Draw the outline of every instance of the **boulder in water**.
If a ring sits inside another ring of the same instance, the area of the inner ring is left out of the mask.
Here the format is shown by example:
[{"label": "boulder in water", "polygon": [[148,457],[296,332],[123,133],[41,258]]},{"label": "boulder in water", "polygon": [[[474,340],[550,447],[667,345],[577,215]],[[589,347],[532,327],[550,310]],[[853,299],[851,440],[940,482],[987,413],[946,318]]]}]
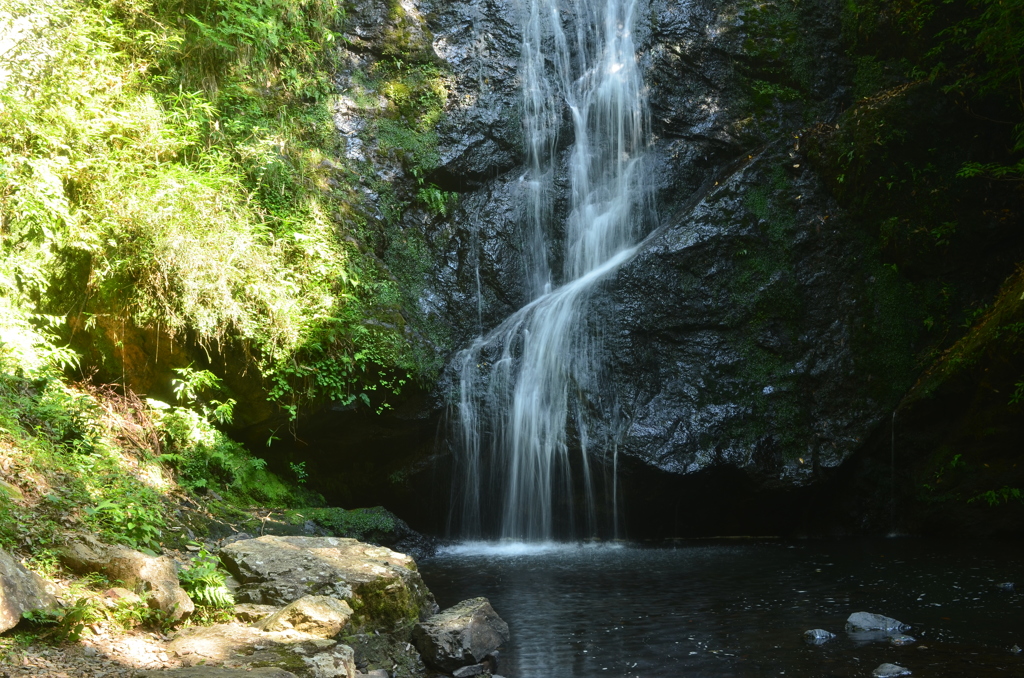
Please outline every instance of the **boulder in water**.
[{"label": "boulder in water", "polygon": [[803,636],[805,641],[809,644],[818,645],[823,644],[836,637],[835,634],[823,629],[812,629],[804,632]]},{"label": "boulder in water", "polygon": [[875,669],[871,674],[876,678],[896,678],[900,676],[911,675],[912,672],[907,668],[897,665],[889,663],[884,663]]},{"label": "boulder in water", "polygon": [[898,632],[911,629],[911,627],[895,619],[873,613],[863,612],[857,612],[850,615],[847,620],[846,627],[847,632],[851,633],[866,632]]},{"label": "boulder in water", "polygon": [[486,598],[481,597],[464,601],[416,625],[413,631],[413,642],[426,663],[442,671],[450,673],[460,668],[482,663],[487,657],[510,639],[508,626],[495,612]]}]

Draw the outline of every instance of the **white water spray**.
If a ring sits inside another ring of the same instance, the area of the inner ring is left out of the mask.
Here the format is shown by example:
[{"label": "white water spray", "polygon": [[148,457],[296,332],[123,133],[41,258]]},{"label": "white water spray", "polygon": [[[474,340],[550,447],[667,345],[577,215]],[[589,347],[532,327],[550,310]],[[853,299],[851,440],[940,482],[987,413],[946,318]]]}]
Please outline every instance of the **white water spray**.
[{"label": "white water spray", "polygon": [[[552,538],[556,506],[573,506],[573,484],[581,484],[587,506],[584,537],[597,531],[585,417],[578,409],[573,421],[579,430],[582,452],[575,468],[570,462],[567,440],[571,392],[599,371],[594,342],[584,326],[588,293],[598,281],[632,256],[637,238],[651,226],[652,214],[643,169],[649,127],[644,85],[637,65],[632,31],[637,0],[575,0],[572,44],[563,25],[558,0],[529,0],[524,16],[521,68],[526,171],[523,180],[526,205],[522,223],[530,302],[459,354],[461,441],[456,455],[461,495],[461,532],[464,537],[499,536],[512,539],[545,540]],[[555,173],[559,132],[566,110],[571,118],[574,139],[569,159],[570,209],[564,229],[566,239],[560,287],[554,287],[547,236],[553,230]],[[613,479],[610,495],[618,497]],[[564,518],[573,521],[571,508]]]}]

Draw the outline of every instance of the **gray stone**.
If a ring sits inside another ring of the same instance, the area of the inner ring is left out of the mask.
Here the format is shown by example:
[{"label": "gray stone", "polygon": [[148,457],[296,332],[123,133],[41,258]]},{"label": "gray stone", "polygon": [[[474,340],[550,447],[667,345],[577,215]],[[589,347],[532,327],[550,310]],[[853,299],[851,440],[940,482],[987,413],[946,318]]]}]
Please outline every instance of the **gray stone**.
[{"label": "gray stone", "polygon": [[480,663],[489,655],[510,639],[508,625],[495,612],[487,599],[482,597],[464,601],[416,625],[413,631],[413,642],[427,664],[446,672],[451,672],[461,667]]},{"label": "gray stone", "polygon": [[912,672],[907,668],[897,665],[889,663],[884,663],[877,667],[871,674],[876,678],[896,678],[899,676],[911,675]]},{"label": "gray stone", "polygon": [[170,615],[172,619],[179,620],[189,616],[194,610],[194,603],[180,585],[175,564],[167,557],[150,556],[124,546],[106,545],[88,534],[61,551],[62,562],[76,572],[100,572],[112,580],[119,580],[127,586],[147,592],[149,605]]},{"label": "gray stone", "polygon": [[820,645],[825,643],[834,638],[835,638],[835,634],[823,629],[812,629],[804,632],[803,636],[805,641],[810,644]]},{"label": "gray stone", "polygon": [[370,678],[390,678],[390,677],[387,671],[383,669],[374,669],[376,670],[369,671],[366,675]]},{"label": "gray stone", "polygon": [[234,623],[187,628],[178,633],[168,644],[167,649],[179,657],[184,665],[201,664],[220,664],[239,656],[248,656],[261,649],[275,649],[283,647],[297,647],[301,654],[310,654],[333,647],[336,642],[321,639],[292,630],[277,632],[263,632],[253,627]]},{"label": "gray stone", "polygon": [[50,610],[58,608],[58,601],[46,588],[46,583],[42,578],[28,570],[4,550],[0,549],[0,632],[13,628],[21,620],[23,613],[32,610],[46,609]]},{"label": "gray stone", "polygon": [[[265,605],[261,605],[246,603],[240,603],[235,605],[234,610],[235,617],[241,621],[246,622],[258,622],[266,618],[281,609],[281,606]],[[238,585],[236,580],[235,588],[237,589]]]},{"label": "gray stone", "polygon": [[306,674],[310,678],[354,678],[356,674],[353,649],[346,645],[339,644],[329,650],[315,654],[310,657],[302,657],[307,666]]},{"label": "gray stone", "polygon": [[337,635],[347,624],[353,613],[352,609],[345,601],[325,596],[304,596],[271,615],[259,623],[259,628],[266,631],[281,631],[292,629],[322,638],[330,638]]},{"label": "gray stone", "polygon": [[903,646],[910,645],[916,642],[915,638],[911,636],[903,634],[898,634],[889,637],[889,643],[894,646]]},{"label": "gray stone", "polygon": [[462,667],[457,669],[452,672],[453,678],[470,678],[473,676],[484,674],[488,669],[487,665],[482,663]]},{"label": "gray stone", "polygon": [[880,631],[887,632],[898,632],[910,629],[911,627],[895,619],[881,615],[865,612],[857,612],[850,615],[847,620],[846,626],[846,630],[853,633],[860,632]]},{"label": "gray stone", "polygon": [[116,606],[120,603],[129,604],[138,604],[142,602],[141,596],[129,590],[122,587],[114,587],[105,591],[103,595],[105,603],[109,606]]},{"label": "gray stone", "polygon": [[1016,588],[1013,582],[1003,582],[998,584],[997,585],[997,589],[1005,591],[1012,591]]},{"label": "gray stone", "polygon": [[232,623],[186,629],[177,634],[168,645],[168,651],[174,654],[187,667],[204,665],[243,670],[261,666],[285,665],[300,678],[354,678],[356,670],[352,648],[332,640],[321,638],[292,629],[264,632],[254,627]]},{"label": "gray stone", "polygon": [[432,595],[424,584],[412,558],[383,547],[376,547],[350,539],[326,537],[287,537],[266,536],[256,539],[238,541],[223,548],[219,554],[225,566],[240,583],[235,598],[241,602],[286,605],[307,595],[325,596],[348,602],[355,611],[351,622],[355,627],[386,630],[427,617],[438,609]]},{"label": "gray stone", "polygon": [[166,677],[173,678],[298,678],[295,674],[279,668],[272,668],[268,667],[249,669],[236,669],[207,666],[197,666],[165,670],[149,670],[139,671],[134,674],[134,678],[162,678]]}]

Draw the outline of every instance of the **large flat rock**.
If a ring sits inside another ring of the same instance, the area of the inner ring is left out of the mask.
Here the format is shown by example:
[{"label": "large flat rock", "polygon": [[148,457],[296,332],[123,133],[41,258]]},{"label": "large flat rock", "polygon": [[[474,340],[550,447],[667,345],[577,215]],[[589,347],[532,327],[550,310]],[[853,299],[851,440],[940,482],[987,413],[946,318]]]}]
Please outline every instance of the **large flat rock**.
[{"label": "large flat rock", "polygon": [[283,631],[265,632],[254,627],[235,623],[183,629],[169,644],[167,649],[180,659],[184,667],[197,669],[210,666],[228,670],[246,671],[269,667],[287,670],[300,678],[353,678],[356,672],[353,649],[349,646],[292,629]]},{"label": "large flat rock", "polygon": [[349,625],[354,629],[388,629],[412,624],[436,612],[437,606],[432,595],[424,584],[413,559],[406,555],[351,539],[324,537],[263,537],[235,542],[223,548],[220,555],[225,566],[241,584],[235,593],[237,601],[284,606],[308,595],[330,597],[347,602],[354,612]]},{"label": "large flat rock", "polygon": [[180,678],[298,678],[295,674],[279,668],[268,667],[252,669],[231,669],[218,667],[198,666],[168,670],[150,670],[140,671],[134,674],[134,678],[163,678],[167,677]]}]

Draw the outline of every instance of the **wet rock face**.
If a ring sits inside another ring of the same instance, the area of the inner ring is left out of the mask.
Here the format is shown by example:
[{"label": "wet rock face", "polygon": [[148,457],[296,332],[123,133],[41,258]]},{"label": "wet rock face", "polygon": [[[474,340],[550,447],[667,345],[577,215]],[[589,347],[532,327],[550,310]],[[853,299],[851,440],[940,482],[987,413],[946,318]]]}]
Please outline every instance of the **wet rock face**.
[{"label": "wet rock face", "polygon": [[[413,631],[413,642],[426,663],[444,672],[454,672],[463,667],[478,665],[510,639],[508,625],[498,616],[486,598],[476,598],[464,601],[433,616],[416,625]],[[470,672],[462,675],[475,675]]]},{"label": "wet rock face", "polygon": [[518,89],[517,72],[521,39],[516,4],[500,0],[470,0],[466,2],[448,2],[428,0],[423,3],[432,20],[433,50],[452,70],[456,76],[450,99],[454,102],[440,128],[442,171],[449,181],[466,188],[482,184],[518,166],[521,155],[518,121]]},{"label": "wet rock face", "polygon": [[[643,243],[637,256],[593,291],[588,319],[592,335],[601,336],[600,369],[576,390],[594,450],[615,446],[632,462],[670,474],[688,475],[723,468],[738,468],[761,488],[784,490],[816,483],[858,447],[894,403],[893,393],[878,385],[892,375],[885,355],[871,355],[869,327],[898,325],[888,300],[900,291],[891,286],[801,153],[793,131],[805,126],[807,110],[827,120],[845,97],[837,11],[832,0],[802,3],[795,36],[755,33],[755,4],[740,2],[649,0],[639,10],[635,33],[650,102],[652,143],[648,161],[661,227]],[[522,157],[517,68],[521,41],[517,4],[501,0],[423,1],[418,6],[429,28],[432,50],[453,74],[447,115],[439,130],[441,164],[431,179],[460,194],[456,211],[443,220],[408,210],[401,226],[423,232],[432,263],[419,303],[424,312],[448,328],[454,352],[528,301],[525,258],[520,231]],[[760,72],[749,45],[765,38],[781,44],[792,36],[814,57],[801,75],[801,101],[777,102],[755,114],[751,82],[777,77]],[[457,385],[454,370],[448,369],[426,405],[441,413]],[[568,188],[564,163],[554,177],[558,195],[552,229],[564,221]],[[550,233],[552,270],[560,271],[559,233]],[[567,124],[559,140],[564,152],[573,141]],[[430,465],[417,462],[405,466],[415,474]]]},{"label": "wet rock face", "polygon": [[792,486],[810,483],[851,453],[883,417],[892,395],[874,386],[896,376],[877,370],[861,349],[862,329],[870,324],[902,322],[876,303],[882,272],[823,191],[819,181],[788,144],[776,144],[709,190],[685,216],[670,218],[591,300],[591,323],[604,329],[603,378],[596,379],[587,396],[594,404],[614,393],[618,420],[596,419],[597,431],[626,454],[670,473],[691,473],[722,464],[737,467],[764,482]]}]

